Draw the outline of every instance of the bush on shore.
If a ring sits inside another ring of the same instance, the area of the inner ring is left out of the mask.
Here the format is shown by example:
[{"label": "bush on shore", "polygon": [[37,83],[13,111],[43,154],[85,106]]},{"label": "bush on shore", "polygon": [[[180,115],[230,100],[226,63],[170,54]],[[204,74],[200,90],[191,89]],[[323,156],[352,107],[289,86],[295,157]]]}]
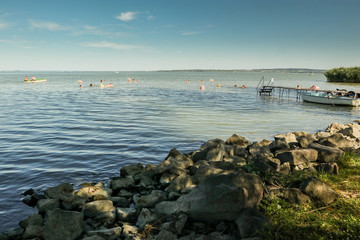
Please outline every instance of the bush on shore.
[{"label": "bush on shore", "polygon": [[347,68],[341,67],[339,68],[334,68],[325,72],[324,74],[329,82],[339,82],[356,83],[360,83],[360,67],[353,67]]}]

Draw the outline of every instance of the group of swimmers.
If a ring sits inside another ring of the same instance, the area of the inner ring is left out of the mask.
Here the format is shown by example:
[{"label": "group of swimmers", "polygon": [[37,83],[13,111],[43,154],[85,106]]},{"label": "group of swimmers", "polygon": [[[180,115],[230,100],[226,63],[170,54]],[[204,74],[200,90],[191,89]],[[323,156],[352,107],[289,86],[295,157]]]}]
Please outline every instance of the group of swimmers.
[{"label": "group of swimmers", "polygon": [[[100,88],[109,87],[113,87],[115,86],[111,83],[105,85],[102,83],[106,81],[100,80]],[[78,80],[77,84],[78,83],[80,87],[81,89],[82,87],[83,82],[82,80]],[[90,83],[89,87],[93,87],[93,85],[94,84]]]},{"label": "group of swimmers", "polygon": [[[36,79],[33,75],[32,78],[31,77],[30,81],[35,81]],[[29,81],[28,77],[26,76],[25,75],[24,81]]]}]

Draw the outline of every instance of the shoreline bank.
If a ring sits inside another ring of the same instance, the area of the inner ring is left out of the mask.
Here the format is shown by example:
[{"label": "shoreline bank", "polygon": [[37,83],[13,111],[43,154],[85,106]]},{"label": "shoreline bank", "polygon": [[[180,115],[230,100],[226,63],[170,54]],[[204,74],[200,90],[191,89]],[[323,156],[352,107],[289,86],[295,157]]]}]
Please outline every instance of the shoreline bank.
[{"label": "shoreline bank", "polygon": [[19,223],[19,228],[6,230],[0,237],[2,239],[141,239],[203,239],[210,237],[217,239],[236,239],[256,237],[256,231],[264,228],[270,221],[258,208],[260,202],[266,199],[282,199],[291,204],[306,204],[310,202],[319,202],[325,206],[335,201],[339,196],[332,188],[312,176],[302,182],[286,188],[278,186],[279,176],[287,175],[297,171],[306,171],[315,173],[321,171],[336,175],[340,170],[337,161],[347,151],[357,152],[360,140],[360,125],[356,123],[343,124],[334,122],[323,132],[312,133],[296,132],[276,135],[273,141],[250,142],[245,138],[234,134],[225,141],[220,139],[212,139],[205,143],[197,150],[190,153],[182,153],[172,148],[164,161],[156,165],[131,164],[120,168],[120,176],[111,178],[109,183],[84,184],[82,188],[76,190],[69,182],[47,189],[43,194],[32,190],[25,192],[24,204],[38,208],[38,214],[33,214]]}]

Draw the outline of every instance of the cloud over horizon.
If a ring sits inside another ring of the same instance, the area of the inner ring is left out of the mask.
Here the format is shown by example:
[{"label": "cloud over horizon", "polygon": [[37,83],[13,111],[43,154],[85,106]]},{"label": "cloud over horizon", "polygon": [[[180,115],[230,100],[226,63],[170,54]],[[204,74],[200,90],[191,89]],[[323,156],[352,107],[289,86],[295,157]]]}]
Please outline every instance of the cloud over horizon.
[{"label": "cloud over horizon", "polygon": [[28,23],[30,24],[30,29],[43,29],[51,31],[57,31],[66,30],[67,28],[57,23],[53,22],[42,21],[38,21],[33,19],[28,19]]},{"label": "cloud over horizon", "polygon": [[123,12],[118,16],[116,18],[122,21],[128,22],[133,20],[136,19],[136,18],[138,14],[138,12],[128,11],[130,12]]},{"label": "cloud over horizon", "polygon": [[141,46],[132,45],[115,43],[112,42],[103,41],[99,42],[92,42],[82,43],[82,46],[88,47],[101,48],[107,48],[119,50],[126,50],[143,48],[145,47]]}]

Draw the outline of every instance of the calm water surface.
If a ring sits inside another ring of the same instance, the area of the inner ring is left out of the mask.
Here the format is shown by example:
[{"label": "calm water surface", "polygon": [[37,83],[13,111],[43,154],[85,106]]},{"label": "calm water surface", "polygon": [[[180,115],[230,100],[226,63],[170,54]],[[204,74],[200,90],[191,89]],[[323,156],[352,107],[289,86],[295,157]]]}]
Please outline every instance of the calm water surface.
[{"label": "calm water surface", "polygon": [[[75,187],[84,182],[107,181],[109,177],[118,175],[121,166],[132,163],[155,164],[163,160],[171,148],[175,147],[183,153],[198,149],[203,142],[215,138],[226,139],[235,133],[245,137],[252,141],[259,141],[265,138],[272,141],[274,135],[291,131],[305,131],[315,133],[333,122],[348,123],[359,118],[359,108],[325,106],[302,102],[293,95],[280,97],[275,92],[274,97],[259,97],[254,90],[263,75],[267,81],[274,76],[275,85],[309,87],[314,84],[323,89],[345,88],[349,90],[360,91],[360,86],[352,85],[327,83],[323,75],[266,73],[204,72],[64,72],[16,73],[2,72],[0,78],[0,230],[17,227],[17,223],[35,211],[21,202],[23,192],[30,188],[41,190],[65,182],[73,183]],[[48,79],[47,83],[23,83],[25,75]],[[100,80],[114,84],[114,88],[99,88]],[[239,86],[245,84],[247,89],[235,88],[235,84]],[[135,83],[126,81],[129,77],[136,79]],[[81,89],[77,82],[80,78],[83,82]],[[205,88],[204,92],[199,89],[202,84]],[[198,83],[201,79],[205,83]],[[91,82],[94,86],[88,87]]]}]

